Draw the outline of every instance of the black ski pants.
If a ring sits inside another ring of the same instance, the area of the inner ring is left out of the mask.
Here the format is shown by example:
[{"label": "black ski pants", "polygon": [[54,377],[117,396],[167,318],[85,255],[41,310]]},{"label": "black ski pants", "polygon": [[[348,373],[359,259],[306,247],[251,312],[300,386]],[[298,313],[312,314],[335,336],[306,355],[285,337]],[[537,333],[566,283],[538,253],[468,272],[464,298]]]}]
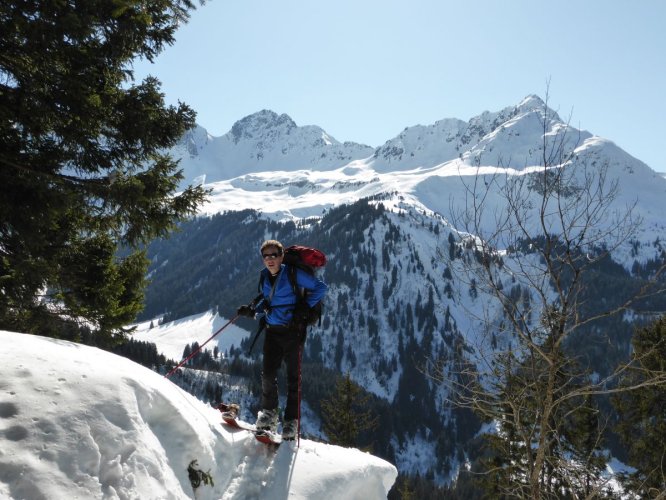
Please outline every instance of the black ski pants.
[{"label": "black ski pants", "polygon": [[268,325],[264,341],[262,368],[262,408],[271,410],[278,409],[278,388],[277,375],[283,361],[285,362],[287,373],[287,396],[284,420],[292,420],[298,418],[299,390],[299,370],[301,342],[302,336],[295,330],[289,327]]}]

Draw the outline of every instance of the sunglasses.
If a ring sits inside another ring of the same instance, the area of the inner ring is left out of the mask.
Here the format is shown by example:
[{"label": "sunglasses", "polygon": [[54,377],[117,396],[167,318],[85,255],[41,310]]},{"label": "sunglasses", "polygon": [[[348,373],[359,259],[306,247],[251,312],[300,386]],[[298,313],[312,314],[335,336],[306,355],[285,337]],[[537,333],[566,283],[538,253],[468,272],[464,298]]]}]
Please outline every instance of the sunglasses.
[{"label": "sunglasses", "polygon": [[281,253],[265,253],[267,254],[262,254],[262,258],[265,260],[270,259],[275,259],[282,255]]}]

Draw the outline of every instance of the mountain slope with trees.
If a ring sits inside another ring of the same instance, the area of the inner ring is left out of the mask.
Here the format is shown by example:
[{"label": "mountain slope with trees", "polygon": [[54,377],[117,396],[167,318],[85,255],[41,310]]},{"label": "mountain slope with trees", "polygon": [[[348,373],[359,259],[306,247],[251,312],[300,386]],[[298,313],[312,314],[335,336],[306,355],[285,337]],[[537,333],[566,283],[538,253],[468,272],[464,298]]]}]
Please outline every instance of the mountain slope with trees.
[{"label": "mountain slope with trees", "polygon": [[[402,473],[437,479],[441,484],[458,473],[461,462],[481,457],[475,437],[481,422],[472,412],[452,403],[451,385],[462,386],[469,381],[465,375],[489,353],[483,350],[478,332],[489,331],[480,311],[499,319],[503,315],[487,297],[485,285],[473,272],[484,271],[483,253],[476,250],[465,235],[457,232],[442,217],[402,204],[398,195],[388,194],[332,209],[318,221],[280,223],[250,211],[220,214],[186,223],[171,239],[153,243],[148,251],[151,258],[151,283],[146,292],[148,308],[143,319],[165,314],[168,321],[214,307],[222,316],[232,317],[237,306],[255,296],[260,262],[257,248],[265,237],[278,238],[286,244],[301,243],[319,247],[330,257],[322,276],[330,286],[321,327],[315,327],[309,334],[305,351],[304,389],[305,404],[319,413],[321,399],[328,398],[335,379],[318,378],[319,366],[334,373],[349,373],[354,381],[377,398],[369,405],[379,416],[379,427],[372,433],[373,451],[397,464]],[[612,331],[604,319],[567,342],[564,351],[587,355],[589,370],[606,375],[629,356],[629,342],[633,328],[633,321],[614,321],[612,328],[616,342],[598,342]],[[608,304],[609,295],[599,296],[595,290],[605,282],[613,282],[621,289],[637,288],[642,281],[609,258],[598,262],[583,288],[586,307],[596,311]],[[505,271],[514,257],[508,254],[503,257],[501,288],[514,304],[531,309],[531,293],[525,283]],[[493,339],[484,339],[499,353],[512,343],[497,329]],[[651,298],[651,309],[666,309],[666,299],[662,295]],[[514,249],[518,263],[530,259],[527,246]],[[232,359],[246,359],[248,344],[229,354]],[[428,375],[434,368],[446,377],[441,384]],[[538,326],[539,316],[535,307],[530,325]],[[243,323],[248,330],[256,328],[253,322]],[[318,391],[325,379],[331,387]],[[614,453],[622,454],[622,446],[614,445]],[[179,309],[175,314],[170,311],[176,304]]]}]

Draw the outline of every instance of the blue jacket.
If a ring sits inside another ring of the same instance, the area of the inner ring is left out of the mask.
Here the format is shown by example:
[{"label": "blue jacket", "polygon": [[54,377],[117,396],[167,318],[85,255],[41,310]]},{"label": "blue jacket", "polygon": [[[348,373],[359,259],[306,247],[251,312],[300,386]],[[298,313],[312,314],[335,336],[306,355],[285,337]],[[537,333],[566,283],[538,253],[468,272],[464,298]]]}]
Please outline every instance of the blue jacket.
[{"label": "blue jacket", "polygon": [[[288,265],[282,264],[273,292],[268,269],[261,270],[261,278],[263,299],[256,305],[257,312],[265,308],[266,314],[265,318],[268,325],[289,325],[297,299],[289,279]],[[303,288],[309,292],[306,298],[307,305],[313,308],[324,296],[328,287],[323,281],[296,267],[296,283],[299,288]]]}]

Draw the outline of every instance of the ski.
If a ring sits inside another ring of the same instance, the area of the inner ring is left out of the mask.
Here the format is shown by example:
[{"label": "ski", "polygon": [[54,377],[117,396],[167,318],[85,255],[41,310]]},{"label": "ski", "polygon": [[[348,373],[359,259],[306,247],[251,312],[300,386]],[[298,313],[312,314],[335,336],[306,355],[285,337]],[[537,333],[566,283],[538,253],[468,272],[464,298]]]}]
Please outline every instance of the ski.
[{"label": "ski", "polygon": [[280,445],[283,441],[280,435],[274,433],[269,431],[263,430],[254,430],[256,440],[266,445],[271,445],[276,447]]},{"label": "ski", "polygon": [[222,413],[222,418],[224,423],[229,426],[239,429],[246,430],[252,432],[258,432],[254,425],[248,423],[237,419],[236,416],[228,412],[224,412],[226,413]]},{"label": "ski", "polygon": [[227,404],[221,403],[216,407],[221,413],[222,419],[224,424],[234,428],[248,431],[253,433],[258,441],[264,444],[278,447],[282,441],[281,435],[265,430],[257,430],[254,425],[243,421],[237,418],[239,413],[240,407],[235,404]]}]

